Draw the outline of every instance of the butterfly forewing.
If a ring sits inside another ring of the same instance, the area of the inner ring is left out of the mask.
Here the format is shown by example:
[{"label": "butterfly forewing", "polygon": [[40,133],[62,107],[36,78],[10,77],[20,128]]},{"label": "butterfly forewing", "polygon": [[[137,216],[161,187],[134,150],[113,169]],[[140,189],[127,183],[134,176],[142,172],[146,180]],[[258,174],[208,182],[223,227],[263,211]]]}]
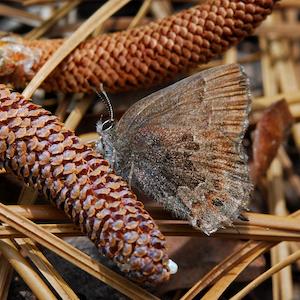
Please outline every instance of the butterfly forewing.
[{"label": "butterfly forewing", "polygon": [[153,198],[180,217],[190,220],[193,225],[209,234],[226,224],[230,224],[232,219],[236,218],[246,206],[251,188],[249,180],[247,162],[241,143],[248,123],[247,119],[249,111],[250,101],[248,82],[246,77],[238,65],[227,65],[201,72],[187,78],[147,97],[137,103],[130,108],[117,125],[113,140],[116,156],[116,165],[117,172],[126,177],[132,177],[132,185],[140,189],[149,196]]}]

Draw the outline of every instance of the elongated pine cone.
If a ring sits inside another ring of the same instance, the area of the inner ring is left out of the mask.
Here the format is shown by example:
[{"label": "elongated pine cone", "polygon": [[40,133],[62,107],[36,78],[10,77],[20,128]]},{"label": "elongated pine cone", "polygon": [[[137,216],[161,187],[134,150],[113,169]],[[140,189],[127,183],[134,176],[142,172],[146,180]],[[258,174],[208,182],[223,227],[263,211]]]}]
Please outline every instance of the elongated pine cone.
[{"label": "elongated pine cone", "polygon": [[[274,5],[279,0],[209,0],[205,3],[191,8],[169,17],[142,27],[136,28],[113,34],[104,34],[81,43],[78,48],[69,55],[44,82],[43,86],[47,91],[59,90],[63,92],[89,92],[102,83],[109,92],[122,91],[149,86],[170,78],[200,63],[205,63],[214,57],[224,52],[230,47],[236,44],[245,37],[253,33],[254,29],[270,14]],[[13,84],[17,87],[24,87],[31,79],[56,49],[62,44],[63,40],[36,40],[32,41],[10,37],[1,39],[0,50],[0,76],[3,76],[1,80]]]},{"label": "elongated pine cone", "polygon": [[4,166],[20,177],[26,182],[42,191],[78,225],[96,245],[101,253],[114,261],[122,271],[126,272],[131,279],[147,284],[158,284],[168,279],[170,273],[168,265],[169,260],[165,250],[165,239],[150,216],[145,210],[142,203],[137,201],[135,196],[121,177],[109,172],[109,163],[89,147],[81,143],[74,133],[64,128],[57,118],[39,106],[25,99],[21,94],[10,91],[5,85],[0,85],[0,160]]}]

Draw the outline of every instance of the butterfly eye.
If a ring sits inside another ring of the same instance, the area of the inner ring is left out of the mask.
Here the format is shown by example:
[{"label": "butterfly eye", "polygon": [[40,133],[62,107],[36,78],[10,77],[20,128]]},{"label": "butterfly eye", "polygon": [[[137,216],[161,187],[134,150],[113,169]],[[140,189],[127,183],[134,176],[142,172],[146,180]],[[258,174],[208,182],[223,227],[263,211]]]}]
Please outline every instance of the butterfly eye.
[{"label": "butterfly eye", "polygon": [[114,120],[113,120],[109,119],[111,120],[106,120],[106,121],[102,123],[102,131],[107,131],[113,128],[114,126]]}]

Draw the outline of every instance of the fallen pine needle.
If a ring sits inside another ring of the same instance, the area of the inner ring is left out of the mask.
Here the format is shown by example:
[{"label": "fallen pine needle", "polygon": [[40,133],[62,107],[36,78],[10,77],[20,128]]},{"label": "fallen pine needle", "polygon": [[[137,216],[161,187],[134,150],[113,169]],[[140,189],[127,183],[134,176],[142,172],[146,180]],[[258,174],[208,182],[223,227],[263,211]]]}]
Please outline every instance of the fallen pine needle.
[{"label": "fallen pine needle", "polygon": [[75,105],[67,119],[65,121],[65,127],[70,130],[75,130],[76,128],[79,124],[89,107],[92,101],[92,98],[89,96],[84,96],[86,97],[81,97],[81,99],[75,100]]},{"label": "fallen pine needle", "polygon": [[136,27],[145,16],[147,13],[151,5],[152,0],[144,0],[139,10],[135,16],[132,20],[128,27],[128,29]]},{"label": "fallen pine needle", "polygon": [[[243,239],[248,239],[266,241],[274,242],[291,241],[300,242],[300,232],[278,230],[274,229],[267,229],[249,226],[238,225],[233,228],[222,229],[209,237],[200,231],[193,229],[190,225],[186,224],[176,223],[166,224],[162,221],[156,219],[156,222],[159,226],[160,230],[167,236],[193,236],[201,238],[212,238]],[[56,235],[61,237],[74,236],[79,236],[84,235],[77,226],[69,223],[67,224],[42,224],[38,225],[31,222],[36,230],[42,230],[51,235]],[[7,238],[14,238],[28,236],[30,233],[17,229],[15,225],[9,226],[0,226],[0,239]],[[3,218],[0,214],[0,220]],[[0,213],[1,215],[1,208]]]},{"label": "fallen pine needle", "polygon": [[36,15],[20,9],[3,4],[0,4],[0,15],[3,16],[8,17],[12,17],[20,22],[30,26],[37,26],[41,24],[42,20],[39,16]]},{"label": "fallen pine needle", "polygon": [[299,250],[272,267],[268,270],[259,276],[254,280],[250,283],[238,293],[229,300],[238,300],[242,299],[251,291],[256,288],[256,287],[274,274],[293,263],[298,260],[300,259],[300,250]]},{"label": "fallen pine needle", "polygon": [[[234,253],[227,257],[223,260],[202,278],[198,281],[195,284],[180,300],[192,300],[199,293],[211,284],[218,281],[222,281],[222,293],[246,267],[245,263],[249,264],[260,255],[268,251],[273,247],[277,245],[277,243],[272,243],[263,241],[259,242],[255,241],[249,241],[239,249],[237,249]],[[290,217],[296,218],[300,218],[300,210],[290,215]],[[231,273],[234,268],[236,276],[225,276]],[[252,261],[247,258],[252,257]]]},{"label": "fallen pine needle", "polygon": [[33,241],[27,238],[23,239],[17,238],[15,240],[25,254],[27,256],[28,256],[48,282],[50,283],[53,288],[61,298],[63,300],[80,300],[77,296],[60,275],[50,263],[40,250],[38,248]]},{"label": "fallen pine needle", "polygon": [[8,261],[0,253],[0,299],[2,300],[6,300],[7,298],[9,289],[7,288],[9,285],[12,277],[13,271]]},{"label": "fallen pine needle", "polygon": [[3,239],[5,240],[0,240],[0,250],[3,255],[9,262],[12,266],[18,273],[22,277],[24,281],[29,287],[32,291],[37,297],[38,299],[49,300],[53,300],[57,299],[47,286],[43,281],[31,267],[27,261],[21,255],[18,250],[12,242],[8,239]]},{"label": "fallen pine needle", "polygon": [[[294,214],[287,216],[279,216],[266,214],[252,213],[248,212],[244,213],[245,217],[249,219],[249,221],[242,221],[238,220],[234,222],[235,227],[230,227],[225,230],[231,231],[235,230],[235,231],[239,230],[238,224],[243,228],[248,226],[257,227],[261,227],[265,230],[275,229],[291,231],[300,231],[300,225],[299,221],[292,217]],[[49,221],[68,220],[64,213],[59,210],[51,205],[8,205],[7,207],[16,213],[26,218],[33,220],[47,220]],[[147,211],[149,211],[152,217],[158,220],[160,220],[160,224],[163,224],[163,220],[169,221],[173,224],[177,224],[186,225],[186,228],[190,228],[194,232],[199,233],[199,231],[192,229],[188,222],[183,220],[179,220],[170,215],[160,207],[156,206],[146,206]],[[221,230],[217,232],[223,232],[224,230]]]},{"label": "fallen pine needle", "polygon": [[264,249],[262,248],[257,249],[254,253],[253,253],[249,255],[238,263],[235,263],[235,266],[228,272],[221,277],[220,278],[214,285],[201,299],[204,300],[214,299],[218,299],[234,280],[240,275],[241,271],[245,270],[249,264],[253,262],[258,256],[264,253]]},{"label": "fallen pine needle", "polygon": [[0,202],[0,220],[11,226],[16,230],[52,251],[73,264],[105,283],[116,289],[127,296],[136,299],[157,299],[157,298],[145,290],[139,287],[127,279],[94,260],[86,254],[50,233],[42,227],[37,225],[29,220],[16,214],[3,204]]},{"label": "fallen pine needle", "polygon": [[255,253],[258,248],[258,242],[247,242],[229,256],[227,257],[216,266],[212,269],[204,276],[194,284],[192,288],[188,290],[188,292],[181,297],[180,300],[191,300],[195,298],[200,292],[208,286],[212,284],[217,280],[226,274],[231,274],[232,266],[236,265],[237,263],[241,262],[245,254],[250,254]]},{"label": "fallen pine needle", "polygon": [[41,25],[35,28],[23,36],[27,39],[37,39],[41,37],[44,34],[53,26],[58,22],[58,20],[62,18],[81,2],[79,1],[81,0],[75,0],[68,2],[63,6],[57,9],[50,18],[45,21],[43,21]]}]

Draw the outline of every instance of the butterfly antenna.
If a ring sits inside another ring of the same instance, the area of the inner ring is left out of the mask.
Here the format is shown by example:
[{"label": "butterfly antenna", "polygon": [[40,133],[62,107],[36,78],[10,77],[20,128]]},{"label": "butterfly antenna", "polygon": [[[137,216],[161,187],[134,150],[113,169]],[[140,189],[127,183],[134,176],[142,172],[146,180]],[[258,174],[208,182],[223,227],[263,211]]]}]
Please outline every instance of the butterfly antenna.
[{"label": "butterfly antenna", "polygon": [[100,89],[104,99],[101,100],[106,104],[108,112],[109,112],[110,119],[113,123],[114,119],[114,114],[112,105],[110,100],[107,94],[104,89],[102,82],[100,85]]},{"label": "butterfly antenna", "polygon": [[108,130],[114,127],[114,114],[112,105],[110,100],[103,87],[103,85],[101,82],[100,87],[100,92],[99,92],[94,88],[93,88],[95,92],[103,103],[104,103],[109,114],[109,119],[103,122],[101,122],[102,124],[102,131]]}]

